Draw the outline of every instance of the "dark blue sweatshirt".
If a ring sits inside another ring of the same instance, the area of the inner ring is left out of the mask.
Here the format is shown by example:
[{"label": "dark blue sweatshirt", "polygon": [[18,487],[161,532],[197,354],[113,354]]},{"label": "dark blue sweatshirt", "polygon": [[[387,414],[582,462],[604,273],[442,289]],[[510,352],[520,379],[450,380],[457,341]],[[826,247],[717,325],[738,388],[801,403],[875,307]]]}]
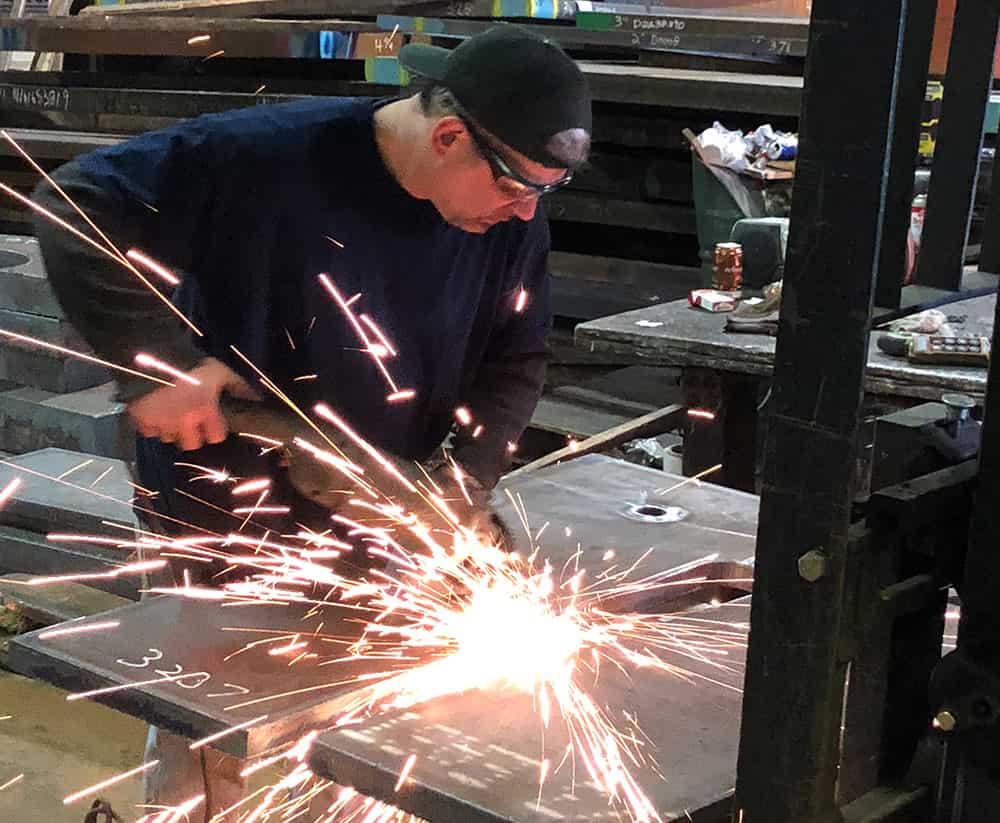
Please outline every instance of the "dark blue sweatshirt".
[{"label": "dark blue sweatshirt", "polygon": [[[84,156],[57,171],[55,178],[122,250],[136,247],[183,277],[173,300],[205,335],[197,338],[127,271],[42,218],[36,224],[50,280],[67,316],[100,356],[130,367],[136,351],[149,352],[184,370],[210,354],[253,379],[229,346],[235,346],[301,405],[325,400],[377,446],[405,458],[426,459],[449,433],[457,406],[468,406],[474,422],[456,433],[454,457],[489,487],[508,465],[507,443],[516,441],[528,422],[541,391],[549,316],[547,273],[548,229],[540,210],[529,223],[513,220],[476,236],[446,224],[431,204],[411,197],[386,170],[374,141],[373,116],[378,100],[327,97],[200,117]],[[254,474],[256,451],[232,437],[223,445],[183,455],[157,442],[139,442],[140,478],[161,493],[161,507],[173,516],[204,522],[206,510],[171,492],[187,478],[174,464],[180,461],[225,468],[235,474]],[[351,306],[356,316],[367,315],[384,333],[398,355],[384,361],[397,388],[417,391],[410,402],[386,403],[391,388],[345,316],[319,282],[325,272],[344,297],[360,295]],[[47,184],[36,191],[36,201],[78,226],[83,223]],[[154,387],[136,378],[118,377],[122,400],[132,399]],[[515,310],[522,287],[528,295],[522,311]]]}]

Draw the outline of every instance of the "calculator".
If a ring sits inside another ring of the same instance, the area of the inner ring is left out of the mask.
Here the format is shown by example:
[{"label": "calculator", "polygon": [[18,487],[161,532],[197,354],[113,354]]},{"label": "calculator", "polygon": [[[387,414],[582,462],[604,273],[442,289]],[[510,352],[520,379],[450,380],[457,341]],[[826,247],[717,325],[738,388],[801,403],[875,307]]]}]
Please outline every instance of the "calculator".
[{"label": "calculator", "polygon": [[907,356],[910,361],[927,364],[943,364],[976,367],[987,367],[990,360],[991,338],[976,336],[957,337],[936,335],[913,335]]}]

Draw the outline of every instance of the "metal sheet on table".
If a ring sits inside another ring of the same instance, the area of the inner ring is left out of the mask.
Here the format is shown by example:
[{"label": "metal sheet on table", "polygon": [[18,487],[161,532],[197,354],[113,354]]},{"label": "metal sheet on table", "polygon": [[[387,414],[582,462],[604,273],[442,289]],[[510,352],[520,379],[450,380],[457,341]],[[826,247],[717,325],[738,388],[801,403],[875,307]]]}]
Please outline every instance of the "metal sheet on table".
[{"label": "metal sheet on table", "polygon": [[[582,763],[569,761],[556,771],[569,739],[555,711],[549,729],[544,729],[529,694],[482,692],[448,697],[362,727],[352,727],[320,736],[310,762],[318,774],[438,823],[541,823],[545,821],[618,821],[622,819],[590,780]],[[636,716],[655,766],[634,771],[643,789],[665,821],[684,820],[703,811],[725,809],[734,783],[741,704],[741,696],[730,688],[639,670],[626,676],[604,669],[592,692],[598,702],[615,712],[628,711]],[[748,598],[699,613],[708,619],[732,623],[744,637],[749,616]],[[727,675],[684,659],[678,662],[720,680],[741,686],[743,649],[734,649],[727,663],[733,670]],[[402,766],[412,753],[417,757],[408,782],[398,793],[394,789]],[[552,772],[538,791],[542,758],[550,760]]]},{"label": "metal sheet on table", "polygon": [[[82,620],[75,625],[118,620],[119,627],[105,631],[40,639],[43,630],[18,636],[11,642],[6,665],[15,671],[76,692],[137,683],[164,677],[157,670],[188,678],[124,689],[94,698],[114,708],[195,740],[267,714],[267,720],[218,740],[215,747],[240,757],[254,756],[311,728],[323,728],[338,711],[334,699],[354,688],[345,682],[363,670],[361,665],[341,663],[323,667],[316,660],[289,666],[290,659],[300,652],[315,651],[327,659],[337,656],[344,648],[314,636],[321,624],[322,636],[357,637],[358,625],[352,611],[331,606],[305,621],[302,612],[279,606],[222,606],[218,603],[167,597],[157,597]],[[290,655],[269,655],[275,644],[264,644],[225,660],[248,643],[272,636],[292,638],[297,633],[309,646]],[[297,694],[277,699],[265,699],[275,694],[306,689]]]},{"label": "metal sheet on table", "polygon": [[[130,503],[133,491],[129,484],[127,470],[123,461],[55,448],[48,448],[4,460],[0,467],[0,488],[16,476],[22,481],[19,489],[0,511],[0,523],[42,533],[53,531],[110,534],[130,538],[129,532],[108,528],[103,522],[110,522],[131,528],[137,524]],[[124,559],[125,555],[118,551],[118,556]]]},{"label": "metal sheet on table", "polygon": [[[340,648],[306,636],[322,621],[324,635],[357,635],[355,613],[331,605],[305,623],[289,606],[222,606],[218,603],[167,598],[155,598],[86,620],[118,620],[121,626],[108,632],[40,639],[37,632],[19,636],[11,644],[7,665],[20,672],[77,692],[152,679],[148,672],[182,666],[176,673],[203,672],[207,682],[191,689],[175,683],[158,683],[109,693],[100,699],[110,706],[196,739],[267,713],[268,721],[221,739],[217,747],[239,756],[251,756],[308,728],[324,728],[337,711],[335,699],[351,690],[350,678],[364,670],[364,663],[319,668],[316,664],[288,666],[288,658],[268,656],[266,646],[223,660],[249,642],[266,635],[233,629],[251,629],[300,635],[323,656],[333,657]],[[653,547],[642,568],[645,575],[718,552],[723,563],[706,570],[706,576],[746,577],[747,569],[734,563],[752,554],[756,515],[756,497],[716,486],[685,484],[664,498],[692,512],[683,523],[642,525],[620,515],[625,504],[640,501],[644,493],[681,482],[681,478],[598,456],[589,456],[510,481],[511,492],[525,505],[536,536],[544,515],[550,523],[539,542],[554,565],[576,561],[577,543],[581,545],[580,565],[598,574],[613,563],[628,564]],[[609,604],[608,608],[650,608],[693,592],[671,588],[668,595]],[[238,705],[293,690],[299,694],[285,698]],[[147,656],[158,656],[148,665],[136,667]],[[603,558],[610,547],[616,559]]]},{"label": "metal sheet on table", "polygon": [[[684,478],[599,455],[587,455],[562,464],[551,466],[501,484],[494,496],[498,510],[510,526],[518,549],[528,555],[537,544],[540,557],[548,559],[557,570],[566,564],[587,569],[590,580],[614,566],[622,570],[644,557],[638,574],[650,575],[714,555],[718,557],[702,570],[711,579],[747,579],[754,552],[758,506],[757,496],[708,483],[686,482]],[[624,515],[628,506],[646,503],[683,508],[688,515],[680,522],[652,523],[637,522]],[[683,591],[673,587],[619,606],[654,611],[668,599],[678,599]],[[516,510],[523,507],[532,534],[531,540]]]}]

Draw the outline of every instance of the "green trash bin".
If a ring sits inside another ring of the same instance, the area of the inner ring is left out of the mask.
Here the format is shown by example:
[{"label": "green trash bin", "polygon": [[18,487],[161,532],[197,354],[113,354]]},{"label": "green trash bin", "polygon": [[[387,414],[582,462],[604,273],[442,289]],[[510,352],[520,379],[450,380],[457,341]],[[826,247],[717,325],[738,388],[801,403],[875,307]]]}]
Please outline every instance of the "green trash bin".
[{"label": "green trash bin", "polygon": [[731,194],[727,189],[696,155],[692,155],[693,197],[695,208],[696,226],[703,279],[703,284],[706,288],[711,285],[714,256],[714,250],[717,243],[729,241],[734,224],[748,215],[744,214]]},{"label": "green trash bin", "polygon": [[744,218],[773,217],[789,217],[793,184],[791,179],[770,180],[766,181],[737,174],[726,169],[720,169],[719,174],[732,181],[736,196],[696,155],[692,154],[693,194],[699,250],[704,286],[711,285],[715,246],[718,242],[729,242],[734,224]]}]

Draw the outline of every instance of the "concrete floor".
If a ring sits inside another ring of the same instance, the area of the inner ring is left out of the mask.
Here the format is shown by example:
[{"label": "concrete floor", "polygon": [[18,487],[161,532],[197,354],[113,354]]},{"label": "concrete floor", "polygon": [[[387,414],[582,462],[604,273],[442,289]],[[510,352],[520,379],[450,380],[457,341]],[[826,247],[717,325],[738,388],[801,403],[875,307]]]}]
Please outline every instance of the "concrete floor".
[{"label": "concrete floor", "polygon": [[[140,721],[91,702],[67,703],[64,691],[0,670],[0,716],[11,715],[10,719],[0,720],[0,786],[23,772],[22,780],[0,792],[0,822],[9,823],[81,823],[93,798],[85,798],[68,807],[61,802],[65,796],[134,767],[141,762],[146,728]],[[135,807],[142,802],[141,778],[135,777],[100,793],[126,821],[136,820],[143,813]]]}]

